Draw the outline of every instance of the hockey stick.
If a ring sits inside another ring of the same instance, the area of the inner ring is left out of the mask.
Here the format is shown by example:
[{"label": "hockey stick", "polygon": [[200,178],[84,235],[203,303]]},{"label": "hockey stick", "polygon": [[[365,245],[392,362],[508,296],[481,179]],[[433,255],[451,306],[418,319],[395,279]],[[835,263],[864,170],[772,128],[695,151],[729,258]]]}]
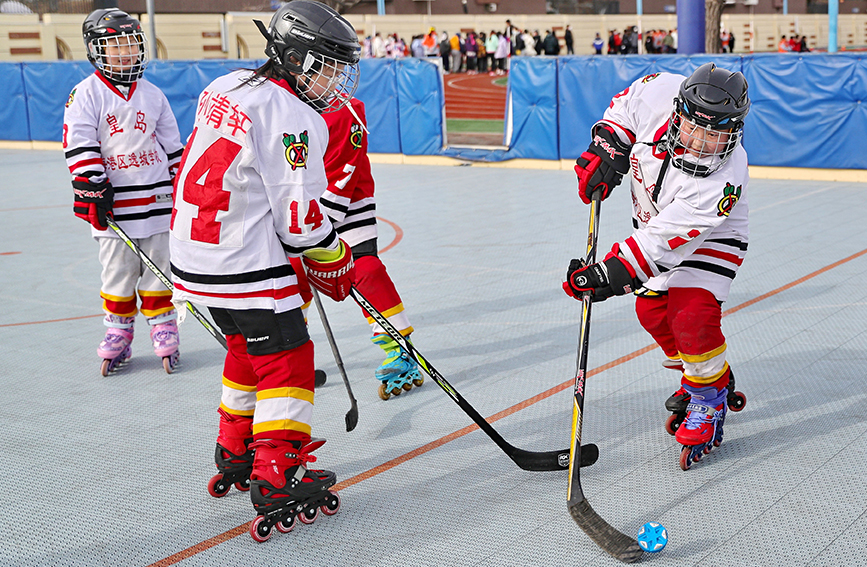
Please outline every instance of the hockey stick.
[{"label": "hockey stick", "polygon": [[[585,533],[598,545],[609,554],[625,563],[631,563],[639,560],[643,553],[636,540],[620,532],[610,525],[595,512],[585,497],[580,482],[580,468],[572,465],[577,461],[582,463],[581,437],[583,418],[584,396],[588,354],[591,307],[591,296],[587,294],[582,297],[583,308],[574,391],[572,423],[572,437],[569,462],[569,482],[567,494],[567,507],[572,518]],[[601,192],[596,190],[593,195],[588,232],[586,265],[596,262],[597,243],[600,214]]]},{"label": "hockey stick", "polygon": [[[174,292],[174,286],[167,276],[150,259],[139,247],[119,226],[111,216],[107,216],[106,221],[109,227],[138,255],[141,260],[166,287],[170,291]],[[193,304],[186,300],[186,307],[193,315],[205,328],[224,348],[228,350],[226,339],[208,320]]]},{"label": "hockey stick", "polygon": [[340,372],[351,401],[351,409],[345,414],[346,431],[351,432],[356,426],[358,422],[358,411],[357,402],[353,395],[340,353],[334,338],[318,293],[316,289],[311,286],[310,288],[322,323],[334,357],[337,366]]},{"label": "hockey stick", "polygon": [[[520,468],[530,471],[553,471],[565,469],[569,463],[567,451],[532,452],[515,447],[504,440],[497,432],[457,391],[371,303],[353,286],[350,293],[360,307],[372,317],[403,350],[419,364],[422,368],[461,408]],[[588,445],[579,466],[591,466],[598,458],[598,450],[595,445]]]}]

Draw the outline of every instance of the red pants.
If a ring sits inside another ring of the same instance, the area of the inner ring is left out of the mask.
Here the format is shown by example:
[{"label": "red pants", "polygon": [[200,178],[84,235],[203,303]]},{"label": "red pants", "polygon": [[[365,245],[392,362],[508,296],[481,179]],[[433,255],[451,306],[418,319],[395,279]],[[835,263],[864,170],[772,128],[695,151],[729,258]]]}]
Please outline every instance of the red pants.
[{"label": "red pants", "polygon": [[636,297],[636,311],[641,325],[650,333],[669,359],[681,359],[684,367],[682,383],[696,387],[716,386],[719,390],[727,385],[730,371],[726,358],[726,342],[721,330],[721,305],[709,291],[698,288],[671,288],[666,295]]}]

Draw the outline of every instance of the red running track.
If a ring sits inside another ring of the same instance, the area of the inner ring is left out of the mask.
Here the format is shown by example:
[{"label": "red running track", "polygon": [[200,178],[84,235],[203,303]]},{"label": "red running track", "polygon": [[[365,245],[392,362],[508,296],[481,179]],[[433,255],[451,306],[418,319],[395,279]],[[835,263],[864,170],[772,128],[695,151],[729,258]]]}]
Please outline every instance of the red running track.
[{"label": "red running track", "polygon": [[505,77],[490,77],[487,73],[475,75],[462,74],[444,75],[446,119],[503,120],[505,116],[506,100],[506,86],[493,84],[495,80]]}]

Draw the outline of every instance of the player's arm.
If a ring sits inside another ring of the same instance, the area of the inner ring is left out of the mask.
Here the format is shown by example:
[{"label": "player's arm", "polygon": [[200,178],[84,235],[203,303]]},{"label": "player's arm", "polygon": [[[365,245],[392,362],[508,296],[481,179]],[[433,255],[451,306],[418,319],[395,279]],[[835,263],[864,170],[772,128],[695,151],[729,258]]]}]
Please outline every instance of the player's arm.
[{"label": "player's arm", "polygon": [[329,128],[329,143],[324,160],[328,184],[327,188],[320,197],[320,202],[329,217],[338,222],[344,220],[358,181],[356,172],[362,161],[369,159],[366,153],[366,142],[363,138],[366,134],[347,106],[338,111],[324,116]]},{"label": "player's arm", "polygon": [[107,230],[106,216],[111,212],[115,193],[104,168],[98,132],[98,123],[93,106],[82,86],[78,85],[69,98],[64,114],[63,134],[62,141],[67,165],[71,174],[74,199],[73,209],[75,216],[84,220],[98,230]]},{"label": "player's arm", "polygon": [[176,119],[166,98],[161,92],[162,98],[162,110],[157,122],[155,131],[158,141],[167,155],[168,161],[168,169],[172,179],[176,176],[183,152],[184,146],[180,139],[180,134]]},{"label": "player's arm", "polygon": [[593,193],[598,190],[602,192],[603,201],[621,181],[623,176],[629,171],[629,156],[633,145],[636,141],[636,132],[640,123],[642,106],[639,95],[644,89],[647,82],[643,77],[613,97],[601,120],[591,128],[591,142],[588,148],[576,161],[575,171],[578,177],[578,193],[583,202],[589,205]]}]

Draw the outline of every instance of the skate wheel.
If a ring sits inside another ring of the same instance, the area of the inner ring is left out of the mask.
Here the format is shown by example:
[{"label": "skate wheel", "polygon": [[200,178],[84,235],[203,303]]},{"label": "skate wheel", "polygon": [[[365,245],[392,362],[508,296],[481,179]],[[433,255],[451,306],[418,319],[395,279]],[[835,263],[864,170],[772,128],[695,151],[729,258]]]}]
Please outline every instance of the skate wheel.
[{"label": "skate wheel", "polygon": [[707,444],[702,450],[703,454],[707,455],[711,452],[714,446],[719,446],[717,445]]},{"label": "skate wheel", "polygon": [[112,360],[104,359],[102,363],[100,372],[103,377],[107,377],[112,369]]},{"label": "skate wheel", "polygon": [[318,517],[319,513],[319,507],[305,508],[298,516],[298,518],[302,523],[307,524],[313,524]]},{"label": "skate wheel", "polygon": [[677,414],[673,414],[666,420],[665,427],[666,432],[671,435],[675,435],[683,420],[683,418]]},{"label": "skate wheel", "polygon": [[162,361],[163,367],[165,371],[167,374],[171,374],[173,369],[169,357],[163,357]]},{"label": "skate wheel", "polygon": [[394,396],[398,396],[402,393],[402,389],[400,387],[396,387],[392,389],[390,393]]},{"label": "skate wheel", "polygon": [[690,469],[691,463],[690,454],[691,456],[691,448],[685,446],[681,452],[679,463],[682,470],[686,471]]},{"label": "skate wheel", "polygon": [[296,519],[293,514],[290,518],[282,520],[276,523],[276,529],[282,533],[288,533],[293,530],[296,524]]},{"label": "skate wheel", "polygon": [[265,517],[260,515],[255,518],[251,523],[250,528],[250,535],[256,542],[262,543],[271,538],[272,531],[269,525],[265,521]]},{"label": "skate wheel", "polygon": [[424,378],[423,377],[419,377],[421,378],[413,379],[413,385],[417,387],[421,387],[422,386],[424,382]]},{"label": "skate wheel", "polygon": [[333,491],[329,491],[330,496],[325,504],[321,505],[319,509],[320,509],[322,513],[328,516],[331,516],[337,513],[340,508],[341,504],[340,496],[337,492]]},{"label": "skate wheel", "polygon": [[208,483],[208,491],[211,496],[218,498],[225,496],[230,491],[230,485],[223,482],[223,474],[218,474],[213,476]]},{"label": "skate wheel", "polygon": [[382,383],[379,388],[378,391],[379,395],[382,400],[387,401],[390,397],[390,395],[387,389],[387,385],[386,383]]},{"label": "skate wheel", "polygon": [[412,388],[412,384],[410,383],[406,383],[402,385],[403,390],[408,391],[410,391]]},{"label": "skate wheel", "polygon": [[234,483],[235,488],[240,491],[242,492],[246,492],[250,491],[250,482],[249,477],[248,479]]},{"label": "skate wheel", "polygon": [[727,400],[729,409],[736,412],[741,411],[745,407],[747,400],[746,396],[741,392],[736,391],[730,400]]}]

